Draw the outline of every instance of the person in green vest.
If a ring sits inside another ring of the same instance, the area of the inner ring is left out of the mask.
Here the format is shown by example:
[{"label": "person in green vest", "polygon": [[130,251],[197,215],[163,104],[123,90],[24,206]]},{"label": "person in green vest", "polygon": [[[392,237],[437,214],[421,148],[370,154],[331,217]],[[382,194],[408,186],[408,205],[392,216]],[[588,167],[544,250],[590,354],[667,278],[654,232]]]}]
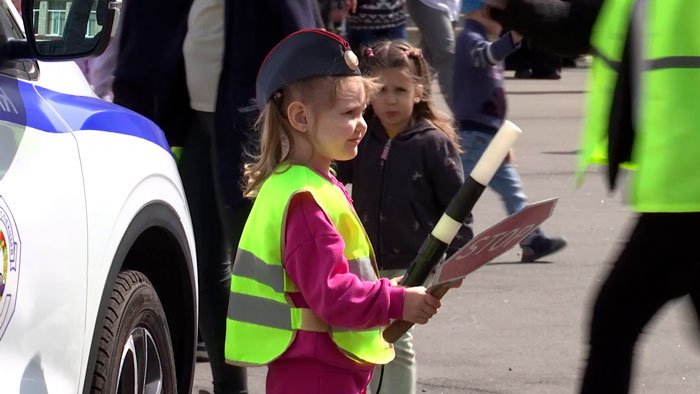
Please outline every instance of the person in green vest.
[{"label": "person in green vest", "polygon": [[379,279],[372,246],[343,186],[331,173],[330,166],[333,160],[349,160],[357,156],[357,147],[368,128],[362,116],[371,95],[379,87],[373,81],[360,75],[358,59],[343,38],[327,31],[310,29],[294,33],[283,40],[271,51],[261,66],[256,83],[257,104],[262,111],[259,123],[261,131],[260,152],[255,161],[245,166],[245,194],[256,199],[241,236],[233,268],[226,328],[225,356],[228,363],[239,366],[268,366],[266,393],[329,393],[352,394],[365,393],[374,365],[387,363],[394,358],[394,348],[383,339],[382,330],[393,318],[424,324],[437,312],[441,302],[422,287],[403,288],[396,286],[397,280]]},{"label": "person in green vest", "polygon": [[627,242],[600,290],[594,305],[589,339],[590,349],[580,393],[627,393],[629,389],[635,343],[646,324],[670,300],[689,295],[700,317],[700,266],[695,245],[700,237],[700,123],[700,55],[700,0],[571,0],[568,4],[558,0],[488,0],[491,16],[507,28],[515,30],[555,52],[565,55],[591,52],[594,56],[585,130],[579,165],[579,181],[588,163],[607,163],[609,187],[614,190],[620,167],[630,168],[630,206],[640,214]]}]

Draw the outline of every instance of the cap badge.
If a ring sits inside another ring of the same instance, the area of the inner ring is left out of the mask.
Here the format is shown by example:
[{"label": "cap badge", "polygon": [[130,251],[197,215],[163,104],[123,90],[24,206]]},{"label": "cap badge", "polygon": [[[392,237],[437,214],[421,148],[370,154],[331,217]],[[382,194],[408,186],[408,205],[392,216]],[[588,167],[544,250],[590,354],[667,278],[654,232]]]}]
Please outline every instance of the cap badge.
[{"label": "cap badge", "polygon": [[345,51],[343,56],[346,64],[350,69],[354,71],[358,69],[359,65],[359,60],[355,53],[351,50],[350,51],[349,49]]}]

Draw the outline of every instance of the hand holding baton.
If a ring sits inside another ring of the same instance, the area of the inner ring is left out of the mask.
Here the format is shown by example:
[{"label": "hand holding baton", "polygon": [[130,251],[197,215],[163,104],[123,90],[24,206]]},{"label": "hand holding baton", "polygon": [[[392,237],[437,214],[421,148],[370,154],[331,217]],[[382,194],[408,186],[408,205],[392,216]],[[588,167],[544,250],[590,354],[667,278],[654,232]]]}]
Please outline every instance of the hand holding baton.
[{"label": "hand holding baton", "polygon": [[[514,124],[509,121],[505,121],[461,187],[448,205],[447,209],[422,245],[417,255],[409,266],[406,274],[399,284],[408,287],[423,285],[433,268],[438,264],[446,250],[495,173],[502,164],[510,149],[521,133],[520,129]],[[391,343],[395,342],[413,323],[395,320],[384,332],[384,338]],[[430,292],[440,299],[447,290],[448,286],[441,290],[442,294]],[[396,325],[409,326],[397,335]],[[438,286],[438,289],[429,289],[432,291],[436,291],[444,286]]]}]

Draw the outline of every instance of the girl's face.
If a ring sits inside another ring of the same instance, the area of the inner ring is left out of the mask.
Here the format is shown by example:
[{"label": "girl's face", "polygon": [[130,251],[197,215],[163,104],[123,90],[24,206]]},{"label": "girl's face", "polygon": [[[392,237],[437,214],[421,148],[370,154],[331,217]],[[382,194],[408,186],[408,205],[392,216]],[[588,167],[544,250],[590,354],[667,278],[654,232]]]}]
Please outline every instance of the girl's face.
[{"label": "girl's face", "polygon": [[404,131],[411,125],[413,108],[416,103],[420,100],[422,89],[409,75],[406,69],[400,68],[390,68],[381,70],[376,75],[382,85],[380,92],[374,97],[371,103],[374,112],[377,116],[388,134],[391,138]]},{"label": "girl's face", "polygon": [[365,87],[361,79],[350,79],[343,85],[341,90],[335,99],[335,103],[331,108],[318,111],[311,110],[312,116],[314,120],[311,126],[311,138],[314,150],[311,164],[317,169],[326,171],[332,160],[344,161],[353,159],[357,155],[359,143],[365,134],[367,129],[366,123],[362,116],[367,104]]}]

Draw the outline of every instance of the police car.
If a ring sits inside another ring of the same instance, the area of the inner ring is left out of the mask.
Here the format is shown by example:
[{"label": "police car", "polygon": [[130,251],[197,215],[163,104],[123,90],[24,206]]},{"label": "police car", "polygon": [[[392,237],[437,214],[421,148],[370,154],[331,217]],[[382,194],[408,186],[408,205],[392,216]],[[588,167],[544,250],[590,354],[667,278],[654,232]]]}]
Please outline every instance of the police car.
[{"label": "police car", "polygon": [[116,25],[120,0],[23,0],[21,17],[9,0],[0,0],[0,394],[102,393],[189,393],[192,383],[196,334],[197,295],[193,232],[183,189],[168,145],[161,130],[149,120],[133,112],[95,98],[78,68],[71,62],[49,62],[98,54],[103,50]]}]

